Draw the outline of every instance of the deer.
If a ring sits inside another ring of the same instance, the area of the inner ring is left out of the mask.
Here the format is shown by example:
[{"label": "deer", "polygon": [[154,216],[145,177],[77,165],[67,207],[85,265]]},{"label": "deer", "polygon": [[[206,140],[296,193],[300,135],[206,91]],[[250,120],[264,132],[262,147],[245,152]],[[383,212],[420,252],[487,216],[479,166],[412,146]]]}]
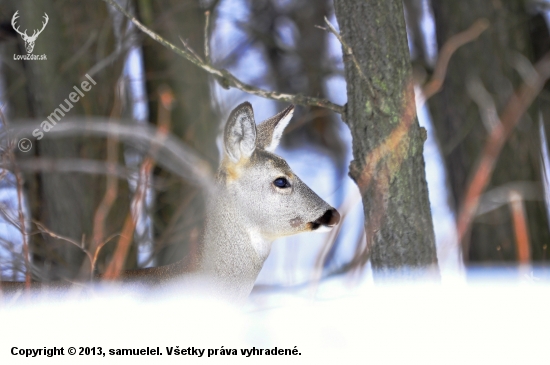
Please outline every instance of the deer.
[{"label": "deer", "polygon": [[16,20],[19,18],[18,11],[16,11],[12,18],[11,24],[14,30],[19,34],[20,34],[25,43],[25,48],[27,53],[32,53],[37,38],[42,32],[45,28],[48,23],[49,19],[48,15],[44,12],[44,21],[40,30],[34,30],[32,35],[30,36],[27,35],[27,29],[23,32],[19,31],[19,26],[16,26]]},{"label": "deer", "polygon": [[[230,114],[224,129],[224,144],[223,155],[215,180],[215,186],[207,200],[206,219],[200,252],[195,258],[187,258],[172,264],[159,267],[125,271],[121,280],[155,287],[186,277],[200,278],[200,285],[205,285],[214,295],[235,303],[244,303],[251,292],[260,271],[271,250],[273,241],[279,238],[305,232],[328,231],[336,226],[340,220],[339,212],[323,200],[294,173],[284,159],[274,153],[287,126],[293,115],[294,109],[292,105],[256,126],[253,109],[249,102],[244,102],[235,108]],[[2,282],[2,291],[22,290],[25,283],[13,282]],[[62,282],[52,282],[44,285],[57,289],[70,285]],[[44,286],[37,283],[32,284],[37,287]]]}]

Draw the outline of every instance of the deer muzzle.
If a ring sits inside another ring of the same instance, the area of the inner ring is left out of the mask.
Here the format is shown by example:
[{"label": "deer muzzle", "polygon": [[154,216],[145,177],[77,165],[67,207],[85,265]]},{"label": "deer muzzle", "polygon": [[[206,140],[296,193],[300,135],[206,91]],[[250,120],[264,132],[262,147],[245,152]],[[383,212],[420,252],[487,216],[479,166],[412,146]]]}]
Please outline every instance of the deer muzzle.
[{"label": "deer muzzle", "polygon": [[312,225],[312,230],[317,230],[321,227],[331,229],[335,226],[340,222],[340,215],[336,209],[332,208],[332,209],[327,210],[322,216],[313,222],[312,221],[311,227]]}]

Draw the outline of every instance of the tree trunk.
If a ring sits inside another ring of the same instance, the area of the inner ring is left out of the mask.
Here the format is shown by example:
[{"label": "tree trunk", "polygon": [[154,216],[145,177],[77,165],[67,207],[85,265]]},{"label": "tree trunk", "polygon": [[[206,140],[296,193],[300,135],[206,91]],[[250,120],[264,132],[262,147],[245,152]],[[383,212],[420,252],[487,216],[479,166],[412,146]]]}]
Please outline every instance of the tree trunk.
[{"label": "tree trunk", "polygon": [[[344,42],[343,50],[346,75],[348,101],[344,120],[350,128],[353,139],[353,160],[350,166],[350,175],[358,185],[362,194],[367,240],[375,279],[380,279],[395,273],[406,276],[438,275],[436,251],[423,158],[423,145],[426,133],[417,123],[403,6],[401,0],[335,0],[336,15]],[[352,52],[347,51],[346,45],[350,47]]]},{"label": "tree trunk", "polygon": [[[49,16],[49,22],[37,39],[33,53],[37,55],[45,54],[48,60],[34,61],[13,60],[13,54],[26,54],[22,40],[17,33],[11,47],[6,45],[4,58],[12,63],[10,67],[4,67],[3,71],[18,70],[12,73],[5,72],[7,82],[10,119],[15,121],[20,118],[34,118],[37,128],[73,91],[73,85],[79,85],[85,73],[114,50],[115,44],[112,24],[104,3],[83,3],[76,1],[66,1],[61,4],[50,0],[40,1],[23,0],[6,2],[12,11],[9,16],[19,10],[21,29],[41,29],[44,12]],[[56,234],[88,245],[93,235],[93,217],[105,190],[105,176],[77,173],[63,173],[56,171],[45,171],[37,174],[24,174],[26,191],[30,207],[31,218],[39,222]],[[77,275],[82,264],[88,265],[82,250],[64,241],[45,234],[29,235],[31,253],[35,270],[35,278],[40,280],[72,278]],[[29,152],[19,154],[18,158],[44,157],[57,160],[67,158],[90,158],[105,161],[105,139],[98,140],[88,136],[71,137],[51,139],[46,134],[42,140],[33,140],[33,149]],[[115,84],[121,73],[123,53],[114,62],[93,77],[97,84],[77,102],[64,118],[69,118],[75,115],[110,115],[113,106]],[[106,220],[105,237],[120,231],[122,223],[128,212],[128,189],[126,181],[119,181],[119,196]],[[30,227],[30,231],[36,231],[36,227]],[[106,25],[101,32],[101,24]],[[62,118],[56,123],[64,123]]]},{"label": "tree trunk", "polygon": [[[442,91],[431,99],[429,104],[438,138],[441,144],[450,182],[455,209],[459,209],[472,173],[491,128],[484,125],[482,113],[491,106],[486,101],[492,99],[497,113],[501,111],[514,91],[523,81],[517,70],[523,61],[533,60],[529,34],[529,24],[523,0],[499,1],[487,1],[469,0],[464,1],[440,0],[433,3],[438,45],[440,49],[451,36],[466,29],[476,20],[482,17],[489,19],[492,26],[475,41],[460,48],[451,59]],[[507,190],[523,186],[530,192],[543,192],[540,164],[540,144],[538,122],[538,111],[532,107],[519,124],[504,147],[497,161],[487,192],[498,187]],[[469,251],[464,253],[464,260],[471,262],[490,262],[513,261],[517,258],[514,237],[514,228],[509,207],[505,200],[500,207],[477,216],[473,223],[469,240]],[[532,256],[532,260],[541,260],[544,256],[544,247],[550,240],[550,234],[543,194],[539,194],[538,200],[525,202]],[[481,198],[482,209],[487,199]]]},{"label": "tree trunk", "polygon": [[[219,126],[219,117],[213,112],[209,84],[209,78],[207,74],[199,70],[192,64],[146,36],[143,43],[144,63],[149,104],[150,121],[155,124],[159,123],[157,109],[159,102],[158,94],[159,88],[163,85],[169,86],[175,97],[173,108],[170,113],[171,131],[211,163],[213,167],[217,167],[218,158],[215,140]],[[158,266],[179,260],[188,253],[197,249],[199,232],[204,222],[204,198],[199,189],[183,182],[172,174],[159,169],[154,174],[168,183],[166,189],[158,192],[155,198],[153,215],[156,258]],[[174,0],[153,1],[149,0],[138,0],[138,13],[144,24],[175,44],[181,44],[179,37],[183,39],[198,53],[202,55],[204,40],[205,11],[196,0],[182,2]]]}]

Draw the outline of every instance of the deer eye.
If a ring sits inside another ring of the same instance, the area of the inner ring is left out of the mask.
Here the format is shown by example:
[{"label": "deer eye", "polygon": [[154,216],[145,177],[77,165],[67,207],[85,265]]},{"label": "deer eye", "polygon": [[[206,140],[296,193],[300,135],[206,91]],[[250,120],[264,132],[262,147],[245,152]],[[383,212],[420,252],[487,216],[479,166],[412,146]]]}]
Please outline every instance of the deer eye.
[{"label": "deer eye", "polygon": [[290,187],[290,183],[289,182],[286,178],[282,177],[275,179],[273,182],[274,185],[279,188],[288,188]]}]

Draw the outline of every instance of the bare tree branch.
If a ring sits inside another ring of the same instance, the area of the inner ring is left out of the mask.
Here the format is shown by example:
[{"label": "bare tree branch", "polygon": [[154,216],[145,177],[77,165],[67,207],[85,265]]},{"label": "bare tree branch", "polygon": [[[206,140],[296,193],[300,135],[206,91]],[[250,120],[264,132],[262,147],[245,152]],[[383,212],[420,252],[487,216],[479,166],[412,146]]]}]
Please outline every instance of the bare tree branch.
[{"label": "bare tree branch", "polygon": [[371,80],[366,76],[361,67],[353,52],[352,48],[346,43],[339,33],[326,17],[324,17],[324,20],[327,25],[327,28],[319,26],[317,28],[327,31],[335,35],[338,40],[341,44],[345,55],[351,57],[354,64],[361,77],[366,83],[369,92],[371,97],[375,95]]},{"label": "bare tree branch", "polygon": [[225,88],[234,87],[250,94],[278,101],[302,105],[324,107],[342,115],[345,111],[345,107],[331,102],[327,100],[300,95],[288,94],[264,90],[245,83],[240,80],[228,71],[223,69],[221,70],[214,67],[198,58],[193,50],[184,43],[184,49],[179,48],[142,24],[133,16],[113,0],[103,0],[118,10],[123,14],[141,30],[153,39],[179,55],[185,58],[194,64],[217,78]]},{"label": "bare tree branch", "polygon": [[99,253],[105,244],[106,244],[114,238],[121,235],[119,234],[114,234],[110,236],[101,242],[100,242],[94,247],[93,254],[88,250],[86,249],[83,241],[79,243],[69,238],[55,233],[48,229],[44,225],[37,221],[32,222],[37,226],[39,231],[43,233],[47,234],[53,238],[61,240],[71,244],[81,249],[84,254],[88,257],[90,265],[90,278],[93,278],[96,264]]}]

